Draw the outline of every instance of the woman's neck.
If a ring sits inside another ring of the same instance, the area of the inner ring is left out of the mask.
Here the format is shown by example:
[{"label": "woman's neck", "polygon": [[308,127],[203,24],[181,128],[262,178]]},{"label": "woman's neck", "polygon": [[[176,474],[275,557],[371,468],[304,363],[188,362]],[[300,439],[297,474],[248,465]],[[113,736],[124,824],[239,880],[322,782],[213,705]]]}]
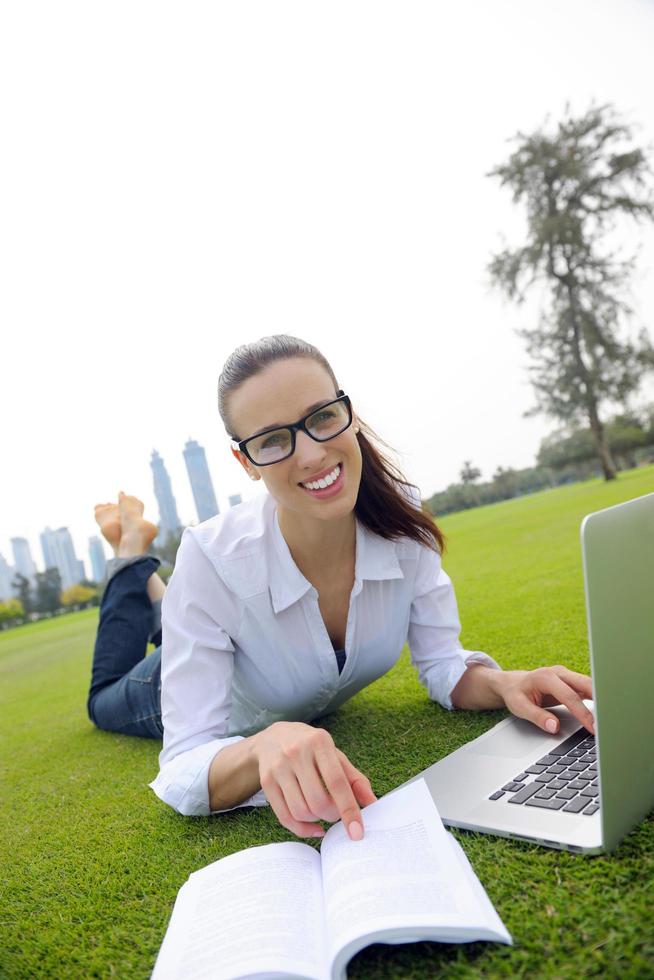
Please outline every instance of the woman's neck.
[{"label": "woman's neck", "polygon": [[326,576],[332,571],[336,572],[345,567],[354,566],[356,546],[356,520],[353,512],[332,521],[317,520],[278,508],[278,518],[280,529],[295,562],[302,573],[310,580]]}]

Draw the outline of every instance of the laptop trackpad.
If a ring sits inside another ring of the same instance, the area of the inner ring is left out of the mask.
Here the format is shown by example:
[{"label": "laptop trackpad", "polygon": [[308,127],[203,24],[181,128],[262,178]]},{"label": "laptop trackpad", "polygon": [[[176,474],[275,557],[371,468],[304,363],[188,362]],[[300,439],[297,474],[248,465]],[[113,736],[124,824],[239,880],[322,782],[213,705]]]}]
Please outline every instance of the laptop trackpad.
[{"label": "laptop trackpad", "polygon": [[[562,727],[560,732],[554,735],[550,735],[538,729],[532,722],[513,717],[506,720],[506,724],[496,726],[483,736],[470,743],[467,748],[469,752],[475,754],[509,758],[513,757],[517,758],[532,753],[537,753],[542,747],[543,755],[551,747],[561,741]],[[580,725],[576,721],[575,728]]]}]

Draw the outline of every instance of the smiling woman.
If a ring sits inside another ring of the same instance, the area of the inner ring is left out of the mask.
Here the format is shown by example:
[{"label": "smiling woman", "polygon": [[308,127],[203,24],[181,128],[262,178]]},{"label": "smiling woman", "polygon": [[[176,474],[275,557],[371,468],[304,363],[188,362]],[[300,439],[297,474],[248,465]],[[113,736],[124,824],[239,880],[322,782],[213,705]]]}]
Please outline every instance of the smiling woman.
[{"label": "smiling woman", "polygon": [[[185,531],[166,593],[143,544],[152,528],[121,499],[118,558],[103,597],[89,704],[90,716],[100,727],[148,736],[164,734],[159,773],[151,785],[158,796],[181,814],[204,815],[243,806],[270,804],[282,824],[299,836],[323,835],[319,820],[343,820],[353,840],[363,836],[360,808],[376,799],[368,780],[315,722],[392,668],[408,641],[412,661],[430,698],[446,707],[507,708],[546,729],[556,718],[543,705],[563,702],[591,729],[593,720],[580,698],[591,696],[590,679],[561,667],[505,672],[486,653],[462,650],[457,606],[452,583],[440,564],[444,538],[431,517],[421,509],[419,495],[379,448],[380,438],[362,421],[324,356],[313,346],[289,335],[277,335],[237,348],[228,359],[218,381],[218,406],[235,458],[252,480],[263,480],[267,493]],[[162,594],[163,637],[147,633],[152,596]],[[148,636],[162,643],[149,657],[142,657]]]}]

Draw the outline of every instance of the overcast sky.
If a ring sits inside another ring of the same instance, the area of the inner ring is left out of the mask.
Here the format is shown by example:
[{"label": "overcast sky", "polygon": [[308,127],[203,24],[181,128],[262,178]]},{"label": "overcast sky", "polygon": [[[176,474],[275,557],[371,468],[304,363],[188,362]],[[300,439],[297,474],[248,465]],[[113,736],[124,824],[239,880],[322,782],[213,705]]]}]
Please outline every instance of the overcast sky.
[{"label": "overcast sky", "polygon": [[[0,188],[2,480],[0,486],[0,552],[13,565],[9,537],[27,536],[38,568],[44,567],[38,536],[43,527],[67,525],[89,572],[87,538],[96,532],[92,505],[131,491],[146,500],[146,516],[158,521],[149,462],[153,448],[165,458],[183,523],[198,521],[181,452],[189,436],[205,446],[221,510],[231,493],[258,493],[231,456],[216,406],[216,383],[223,361],[237,345],[271,333],[291,332],[321,347],[363,419],[397,449],[404,471],[426,497],[457,479],[463,459],[471,459],[489,479],[497,466],[531,466],[541,438],[555,427],[551,420],[522,418],[532,403],[524,347],[514,330],[534,319],[534,309],[517,310],[489,289],[486,264],[503,241],[520,244],[525,216],[486,171],[509,156],[511,135],[561,117],[567,100],[575,113],[610,100],[635,130],[639,145],[654,144],[654,4],[632,0],[461,2],[278,2],[29,2],[3,4],[0,16],[0,122],[3,139]],[[633,283],[634,328],[644,324],[654,337],[653,229],[625,223],[619,234],[627,255],[640,244],[639,272]]]}]

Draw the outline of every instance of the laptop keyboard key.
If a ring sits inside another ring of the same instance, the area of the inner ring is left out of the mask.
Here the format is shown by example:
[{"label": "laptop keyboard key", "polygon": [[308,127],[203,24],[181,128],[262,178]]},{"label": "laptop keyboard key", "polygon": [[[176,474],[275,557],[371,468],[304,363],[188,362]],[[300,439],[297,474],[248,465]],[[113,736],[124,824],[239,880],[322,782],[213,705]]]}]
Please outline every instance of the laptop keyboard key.
[{"label": "laptop keyboard key", "polygon": [[588,801],[586,797],[581,797],[581,796],[572,800],[564,807],[564,811],[569,812],[578,813],[586,806]]},{"label": "laptop keyboard key", "polygon": [[555,764],[550,766],[547,771],[552,774],[557,775],[564,771],[565,771],[565,766],[559,764]]},{"label": "laptop keyboard key", "polygon": [[557,792],[557,797],[566,800],[574,799],[577,795],[577,791],[565,788]]},{"label": "laptop keyboard key", "polygon": [[578,790],[583,789],[587,784],[583,781],[579,780],[575,780],[568,783],[569,788]]},{"label": "laptop keyboard key", "polygon": [[525,806],[535,806],[554,810],[558,810],[563,806],[565,801],[558,799],[555,797],[551,799],[544,799],[534,796],[526,801]]},{"label": "laptop keyboard key", "polygon": [[550,799],[555,796],[555,791],[545,787],[536,794],[535,798],[542,799]]},{"label": "laptop keyboard key", "polygon": [[522,788],[522,784],[519,782],[514,782],[512,781],[501,787],[502,791],[509,791],[514,792]]},{"label": "laptop keyboard key", "polygon": [[584,815],[591,815],[599,810],[599,803],[593,802],[583,810]]},{"label": "laptop keyboard key", "polygon": [[550,783],[546,784],[548,788],[554,790],[558,790],[566,788],[567,784],[563,781],[557,779],[553,779]]},{"label": "laptop keyboard key", "polygon": [[585,729],[580,728],[556,747],[550,750],[549,755],[561,756],[565,755],[584,738]]},{"label": "laptop keyboard key", "polygon": [[528,774],[524,772],[522,772],[512,778],[514,782],[522,782],[526,779],[528,778]]},{"label": "laptop keyboard key", "polygon": [[535,777],[535,781],[538,783],[543,784],[547,783],[554,779],[554,776],[546,772],[540,774]]},{"label": "laptop keyboard key", "polygon": [[582,772],[586,770],[588,766],[586,762],[578,761],[574,763],[568,768],[574,772]]},{"label": "laptop keyboard key", "polygon": [[531,774],[537,775],[543,773],[547,767],[534,764],[534,765],[526,768],[525,772]]},{"label": "laptop keyboard key", "polygon": [[514,803],[519,804],[523,803],[536,793],[540,789],[542,788],[540,784],[533,782],[522,787],[522,789],[508,799],[508,803]]},{"label": "laptop keyboard key", "polygon": [[580,796],[589,797],[593,797],[593,798],[598,796],[598,789],[587,785],[584,789],[580,790]]},{"label": "laptop keyboard key", "polygon": [[548,754],[537,761],[535,764],[540,765],[547,766],[555,764],[559,758],[556,756]]},{"label": "laptop keyboard key", "polygon": [[498,790],[489,797],[490,800],[496,800],[504,796],[504,792],[502,790]]}]

